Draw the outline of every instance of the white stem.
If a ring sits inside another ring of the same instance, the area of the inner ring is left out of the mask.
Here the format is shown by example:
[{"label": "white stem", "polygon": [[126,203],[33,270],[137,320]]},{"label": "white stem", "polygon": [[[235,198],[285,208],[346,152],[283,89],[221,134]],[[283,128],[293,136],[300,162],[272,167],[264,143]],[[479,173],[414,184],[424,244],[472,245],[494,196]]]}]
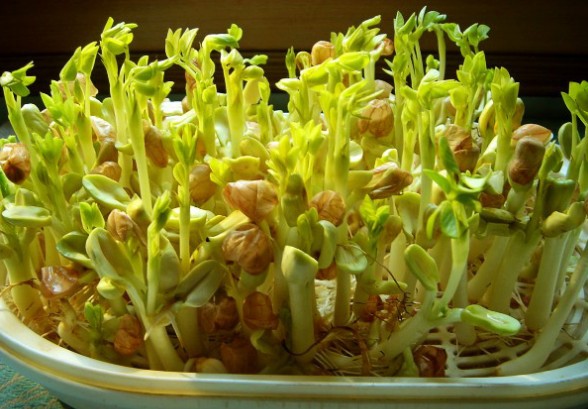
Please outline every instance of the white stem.
[{"label": "white stem", "polygon": [[503,257],[502,262],[490,289],[488,308],[495,311],[507,314],[510,312],[510,303],[517,281],[519,274],[524,266],[529,260],[539,241],[540,237],[539,233],[530,233],[530,237],[521,231],[517,231],[509,240],[508,250]]},{"label": "white stem", "polygon": [[497,375],[508,375],[527,374],[535,372],[540,369],[547,360],[550,355],[560,333],[567,320],[572,309],[578,300],[578,296],[583,288],[588,277],[588,244],[584,249],[580,259],[571,277],[570,282],[553,313],[529,350],[523,355],[513,360],[504,363],[497,367]]},{"label": "white stem", "polygon": [[559,267],[561,264],[563,253],[563,246],[566,244],[567,234],[563,234],[552,238],[545,238],[544,242],[543,251],[531,299],[526,314],[525,319],[527,328],[533,330],[537,330],[543,327],[547,321],[552,310],[552,306],[555,298],[556,284],[558,277]]},{"label": "white stem", "polygon": [[509,239],[510,238],[497,236],[495,237],[491,246],[485,255],[484,261],[481,265],[473,278],[468,282],[468,293],[469,299],[475,302],[480,300],[490,285],[499,267],[506,250]]},{"label": "white stem", "polygon": [[349,273],[342,271],[338,268],[336,279],[336,293],[335,300],[334,323],[335,326],[342,326],[348,323],[350,316],[351,285],[351,277]]}]

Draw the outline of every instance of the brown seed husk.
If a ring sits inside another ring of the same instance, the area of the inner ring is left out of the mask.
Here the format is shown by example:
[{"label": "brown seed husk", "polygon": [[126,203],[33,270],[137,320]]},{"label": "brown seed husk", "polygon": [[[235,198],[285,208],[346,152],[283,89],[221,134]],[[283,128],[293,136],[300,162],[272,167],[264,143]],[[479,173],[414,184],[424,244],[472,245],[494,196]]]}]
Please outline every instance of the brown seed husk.
[{"label": "brown seed husk", "polygon": [[4,145],[0,151],[0,165],[7,178],[12,182],[16,184],[21,184],[27,179],[31,171],[30,155],[27,149],[23,143],[8,143]]},{"label": "brown seed husk", "polygon": [[509,180],[512,185],[526,186],[532,183],[540,168],[542,163],[545,151],[545,147],[542,141],[531,136],[526,136],[518,141],[513,158],[509,164],[508,171]]},{"label": "brown seed husk", "polygon": [[505,196],[502,194],[493,194],[486,192],[481,192],[479,199],[482,207],[495,208],[502,208],[506,200]]},{"label": "brown seed husk", "polygon": [[97,140],[102,144],[105,140],[109,140],[113,141],[116,140],[116,133],[114,127],[107,121],[102,118],[94,116],[90,117],[93,134],[93,140]]},{"label": "brown seed husk", "polygon": [[419,370],[419,375],[422,377],[445,377],[445,367],[447,359],[447,353],[444,349],[430,345],[422,345],[417,347],[413,353],[415,363]]},{"label": "brown seed husk", "polygon": [[279,323],[278,316],[273,312],[271,299],[268,295],[255,290],[247,296],[243,305],[243,320],[247,326],[254,330],[263,329],[276,329]]},{"label": "brown seed husk", "polygon": [[551,140],[552,132],[548,129],[540,125],[534,124],[526,124],[520,126],[513,131],[512,135],[511,144],[514,145],[518,143],[522,138],[526,137],[530,137],[540,142],[545,146]]},{"label": "brown seed husk", "polygon": [[222,253],[226,261],[231,262],[235,262],[245,271],[250,274],[255,275],[260,274],[266,270],[269,265],[273,260],[273,253],[270,239],[257,225],[249,223],[244,225],[229,233],[225,238],[222,245]]},{"label": "brown seed husk", "polygon": [[449,146],[453,153],[459,168],[462,172],[474,170],[480,154],[480,149],[474,142],[471,133],[464,128],[454,124],[450,124],[446,128],[444,135],[447,139]]},{"label": "brown seed husk", "polygon": [[393,195],[401,193],[403,189],[411,184],[413,180],[411,173],[401,169],[395,162],[388,162],[374,169],[372,179],[365,188],[369,191],[370,198],[375,199],[387,198]]},{"label": "brown seed husk", "polygon": [[394,126],[394,115],[390,103],[384,99],[374,99],[362,110],[361,114],[362,118],[358,122],[358,128],[360,133],[363,134],[369,132],[376,137],[384,137],[390,134]]},{"label": "brown seed husk", "polygon": [[79,286],[79,272],[75,269],[64,266],[45,266],[41,268],[41,290],[44,295],[48,297],[67,297],[75,292]]},{"label": "brown seed husk", "polygon": [[252,220],[257,222],[263,220],[274,208],[278,203],[278,197],[275,187],[270,182],[263,180],[239,180],[239,181],[228,183],[223,190],[223,196],[230,206],[241,211]]},{"label": "brown seed husk", "polygon": [[147,156],[156,167],[164,168],[168,165],[169,156],[163,144],[163,137],[159,129],[145,122],[144,125],[144,131],[145,151]]},{"label": "brown seed husk", "polygon": [[229,373],[244,374],[249,374],[257,372],[257,350],[252,345],[248,339],[243,337],[236,337],[229,343],[223,343],[220,348],[221,360],[229,372]]},{"label": "brown seed husk", "polygon": [[105,176],[115,181],[119,181],[122,173],[122,169],[117,162],[110,161],[106,161],[95,167],[91,172],[93,174],[100,174]]},{"label": "brown seed husk", "polygon": [[309,206],[317,209],[318,216],[320,220],[325,220],[331,222],[333,225],[338,226],[342,223],[346,212],[346,206],[342,196],[338,192],[330,190],[326,190],[316,194],[311,200]]},{"label": "brown seed husk", "polygon": [[335,49],[333,44],[327,41],[319,41],[313,45],[311,52],[311,65],[318,65],[330,58],[333,58],[335,54]]},{"label": "brown seed husk", "polygon": [[107,219],[107,229],[110,233],[115,239],[123,242],[126,241],[130,234],[137,228],[136,224],[130,216],[126,213],[117,209],[113,209],[110,213]]},{"label": "brown seed husk", "polygon": [[191,169],[189,177],[189,185],[191,200],[197,205],[201,205],[210,199],[216,193],[217,185],[211,180],[210,176],[212,172],[210,166],[206,164],[198,164]]},{"label": "brown seed husk", "polygon": [[394,44],[393,40],[387,37],[382,40],[382,42],[377,46],[382,50],[380,55],[383,56],[391,56],[394,52]]},{"label": "brown seed husk", "polygon": [[118,151],[116,148],[116,143],[114,139],[106,138],[101,141],[99,151],[97,157],[97,163],[99,164],[110,161],[113,162],[118,162]]},{"label": "brown seed husk", "polygon": [[215,303],[209,303],[198,309],[199,323],[200,326],[205,333],[211,334],[217,331],[227,331],[233,329],[239,322],[239,317],[236,302],[234,298],[227,296],[222,296],[217,299]]},{"label": "brown seed husk", "polygon": [[143,337],[143,333],[141,325],[137,317],[129,314],[125,314],[120,319],[119,327],[115,334],[114,343],[114,349],[120,354],[126,356],[132,355],[142,347],[144,342]]}]

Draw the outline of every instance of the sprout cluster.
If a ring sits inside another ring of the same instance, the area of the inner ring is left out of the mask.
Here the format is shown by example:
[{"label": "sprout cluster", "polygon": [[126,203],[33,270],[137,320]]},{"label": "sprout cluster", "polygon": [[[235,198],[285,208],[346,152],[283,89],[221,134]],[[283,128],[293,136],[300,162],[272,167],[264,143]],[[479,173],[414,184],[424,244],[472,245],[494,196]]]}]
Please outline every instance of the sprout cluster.
[{"label": "sprout cluster", "polygon": [[[238,49],[243,30],[233,24],[225,33],[206,36],[196,43],[197,29],[169,31],[165,40],[165,60],[131,59],[129,49],[136,25],[108,21],[98,41],[77,49],[42,99],[43,107],[22,103],[29,92],[31,64],[0,77],[14,135],[0,142],[0,256],[11,300],[21,318],[36,331],[83,354],[106,361],[143,368],[200,372],[444,376],[448,352],[426,342],[429,332],[447,328],[460,346],[521,344],[517,358],[496,360],[494,374],[530,373],[541,369],[559,345],[563,327],[575,339],[585,339],[586,325],[570,330],[568,319],[582,293],[588,274],[588,249],[576,250],[586,215],[588,139],[579,134],[588,122],[588,83],[572,83],[563,97],[572,117],[555,138],[546,127],[523,123],[524,104],[518,95],[519,85],[504,68],[488,68],[480,43],[488,36],[488,26],[475,24],[464,30],[441,14],[424,9],[406,19],[398,12],[391,37],[380,32],[378,16],[315,44],[310,52],[288,50],[285,61],[289,76],[274,85],[289,96],[287,113],[273,108],[263,67],[267,56],[244,57]],[[170,101],[171,84],[164,75],[174,65],[185,71],[185,98]],[[99,94],[90,79],[97,56],[106,68],[110,88]],[[446,70],[446,42],[455,44],[464,58],[454,76]],[[427,56],[420,49],[420,38],[434,34],[439,50]],[[217,69],[223,72],[224,84],[218,88],[214,80]]]}]

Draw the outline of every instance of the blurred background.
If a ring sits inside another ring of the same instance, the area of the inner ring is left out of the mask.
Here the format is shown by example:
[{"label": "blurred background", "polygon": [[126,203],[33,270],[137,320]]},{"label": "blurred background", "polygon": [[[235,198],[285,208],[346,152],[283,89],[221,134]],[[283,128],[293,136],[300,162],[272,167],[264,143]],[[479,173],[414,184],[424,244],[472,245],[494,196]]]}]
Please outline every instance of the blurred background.
[{"label": "blurred background", "polygon": [[[514,78],[521,83],[520,94],[527,101],[528,114],[550,121],[552,116],[558,117],[566,113],[559,93],[567,90],[569,81],[580,81],[588,78],[588,33],[587,29],[588,3],[584,0],[537,1],[531,2],[507,0],[477,1],[404,1],[310,0],[298,1],[276,0],[169,0],[165,1],[147,0],[100,1],[65,0],[57,2],[30,0],[26,2],[2,0],[0,20],[0,72],[17,69],[33,59],[35,66],[32,72],[38,78],[32,89],[34,94],[47,91],[50,80],[58,77],[59,71],[76,47],[98,40],[108,16],[112,16],[117,21],[138,23],[131,49],[138,55],[148,54],[154,58],[163,58],[164,39],[169,28],[200,28],[196,42],[207,34],[224,32],[233,22],[245,29],[240,48],[243,54],[264,53],[270,57],[264,71],[272,84],[286,75],[284,60],[286,50],[292,45],[297,51],[310,49],[314,42],[328,38],[331,32],[345,32],[347,28],[375,15],[382,15],[381,31],[393,36],[393,18],[399,10],[406,16],[425,7],[446,14],[448,21],[457,23],[464,29],[475,22],[491,26],[490,37],[480,45],[486,51],[488,66],[505,66]],[[93,79],[99,90],[107,89],[105,74],[98,62]],[[183,72],[171,70],[166,78],[176,82],[175,92],[183,89]],[[449,47],[449,74],[457,68],[458,49]],[[436,49],[432,33],[423,46],[425,52]],[[386,79],[386,74],[380,73],[381,79]]]}]

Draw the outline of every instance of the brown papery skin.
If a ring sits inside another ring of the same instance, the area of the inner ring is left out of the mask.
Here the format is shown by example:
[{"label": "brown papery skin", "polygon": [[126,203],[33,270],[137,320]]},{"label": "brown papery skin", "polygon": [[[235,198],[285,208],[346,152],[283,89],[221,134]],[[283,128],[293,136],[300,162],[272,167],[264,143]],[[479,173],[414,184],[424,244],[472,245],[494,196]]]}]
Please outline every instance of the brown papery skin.
[{"label": "brown papery skin", "polygon": [[217,298],[215,302],[211,302],[198,309],[199,324],[203,331],[209,334],[213,333],[216,331],[225,331],[232,330],[239,322],[239,317],[235,299],[228,296],[215,297]]},{"label": "brown papery skin", "polygon": [[252,329],[256,330],[261,329],[277,329],[279,322],[278,316],[273,312],[271,299],[268,295],[255,290],[247,296],[243,305],[243,319],[246,325]]},{"label": "brown papery skin", "polygon": [[319,219],[328,221],[337,226],[341,224],[345,215],[346,209],[345,203],[343,197],[338,192],[330,190],[326,190],[316,194],[311,200],[310,207],[313,207],[317,209]]},{"label": "brown papery skin", "polygon": [[311,52],[311,65],[318,65],[322,63],[328,59],[334,57],[335,53],[334,45],[327,41],[319,41],[313,45]]},{"label": "brown papery skin", "polygon": [[414,360],[419,370],[419,375],[422,377],[445,377],[445,366],[447,359],[447,353],[444,349],[430,345],[421,345],[413,352]]},{"label": "brown papery skin", "polygon": [[41,291],[48,297],[54,297],[58,298],[67,297],[74,293],[78,288],[79,272],[75,269],[63,266],[46,266],[41,268],[41,284],[42,282]]},{"label": "brown papery skin", "polygon": [[530,137],[540,142],[545,146],[550,140],[552,134],[550,130],[540,125],[534,124],[525,124],[515,129],[512,134],[512,143],[518,143],[522,138],[526,137]]},{"label": "brown papery skin", "polygon": [[6,143],[0,151],[0,165],[7,178],[12,182],[16,184],[21,184],[27,179],[31,171],[30,155],[24,144],[20,143]]},{"label": "brown papery skin", "polygon": [[113,209],[110,213],[107,220],[107,229],[115,239],[124,242],[135,229],[135,223],[129,215],[124,212],[117,209]]},{"label": "brown papery skin", "polygon": [[363,134],[369,131],[374,137],[385,137],[391,132],[394,127],[394,115],[390,103],[384,99],[374,99],[368,103],[368,104],[363,110],[361,114],[363,118],[358,121],[359,132]]},{"label": "brown papery skin", "polygon": [[159,129],[154,126],[144,123],[144,138],[146,155],[156,167],[164,168],[168,165],[169,156],[163,144],[163,138]]},{"label": "brown papery skin", "polygon": [[118,163],[113,161],[106,161],[92,169],[91,174],[100,174],[105,176],[113,180],[118,182],[122,174],[122,169]]},{"label": "brown papery skin", "polygon": [[229,343],[223,343],[220,348],[221,358],[222,362],[230,373],[243,374],[249,374],[257,372],[257,350],[253,347],[248,339],[243,337],[236,337]]},{"label": "brown papery skin", "polygon": [[545,151],[545,146],[541,141],[533,137],[527,136],[519,140],[516,147],[514,156],[509,165],[508,172],[511,184],[516,184],[522,186],[526,186],[532,182],[540,169]]},{"label": "brown papery skin", "polygon": [[454,124],[451,124],[446,127],[445,136],[452,151],[459,168],[462,172],[474,170],[480,154],[480,149],[474,142],[471,133],[462,127]]},{"label": "brown papery skin", "polygon": [[223,190],[223,196],[230,206],[241,211],[252,220],[257,222],[263,220],[275,207],[279,202],[276,189],[270,182],[263,180],[239,180],[239,181],[228,183]]},{"label": "brown papery skin", "polygon": [[119,327],[116,333],[114,341],[114,347],[117,352],[122,355],[127,356],[133,355],[143,344],[143,333],[141,325],[137,317],[127,314],[121,317]]},{"label": "brown papery skin", "polygon": [[189,177],[189,185],[191,200],[197,205],[201,205],[211,198],[215,193],[217,189],[217,185],[211,180],[210,176],[212,172],[210,166],[206,164],[198,164],[191,169]]},{"label": "brown papery skin", "polygon": [[257,225],[249,223],[238,228],[227,235],[222,245],[222,253],[226,261],[235,262],[248,273],[254,275],[260,274],[266,270],[269,265],[273,260],[273,253],[270,239]]},{"label": "brown papery skin", "polygon": [[387,198],[392,195],[401,193],[403,189],[410,185],[413,181],[413,177],[411,173],[401,169],[395,162],[388,162],[373,169],[373,175],[372,179],[366,188],[370,190],[369,195],[371,199],[378,199]]}]

